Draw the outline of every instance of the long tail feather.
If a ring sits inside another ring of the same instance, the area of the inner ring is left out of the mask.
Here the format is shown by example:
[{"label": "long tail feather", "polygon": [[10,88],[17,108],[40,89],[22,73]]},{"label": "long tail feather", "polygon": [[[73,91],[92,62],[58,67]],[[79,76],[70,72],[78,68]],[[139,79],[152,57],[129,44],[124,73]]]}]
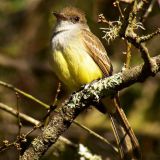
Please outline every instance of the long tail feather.
[{"label": "long tail feather", "polygon": [[114,135],[119,149],[120,157],[123,160],[140,160],[141,158],[141,153],[139,144],[137,139],[131,127],[123,110],[120,105],[120,104],[118,96],[117,94],[111,101],[111,106],[106,105],[109,100],[105,98],[101,100],[102,103],[98,108],[101,112],[106,113],[108,114],[111,121],[111,124]]},{"label": "long tail feather", "polygon": [[137,160],[141,159],[141,154],[139,144],[137,139],[129,123],[123,110],[120,106],[118,97],[117,95],[114,99],[114,104],[115,108],[116,108],[114,113],[109,113],[109,118],[110,116],[113,131],[117,142],[120,154],[121,159],[128,160]]}]

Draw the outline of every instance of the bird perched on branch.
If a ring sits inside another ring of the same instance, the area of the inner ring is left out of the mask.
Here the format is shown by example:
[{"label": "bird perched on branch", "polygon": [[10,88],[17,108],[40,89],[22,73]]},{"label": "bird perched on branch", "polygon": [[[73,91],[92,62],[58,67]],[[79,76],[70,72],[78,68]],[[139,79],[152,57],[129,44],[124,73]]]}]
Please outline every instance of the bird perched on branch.
[{"label": "bird perched on branch", "polygon": [[[67,7],[58,12],[53,13],[57,19],[57,22],[53,32],[52,43],[52,49],[53,49],[51,58],[52,62],[52,67],[54,72],[57,77],[67,89],[68,92],[71,93],[79,89],[83,85],[91,82],[98,79],[112,75],[112,67],[111,62],[104,47],[101,42],[90,30],[86,20],[84,12],[76,8],[72,7]],[[118,96],[116,94],[112,100],[112,105],[107,107],[105,98],[101,100],[101,106],[96,107],[102,111],[106,114],[108,114],[111,121],[112,127],[118,146],[121,159],[140,159],[139,144],[135,135],[129,124],[129,123],[120,105]]]}]

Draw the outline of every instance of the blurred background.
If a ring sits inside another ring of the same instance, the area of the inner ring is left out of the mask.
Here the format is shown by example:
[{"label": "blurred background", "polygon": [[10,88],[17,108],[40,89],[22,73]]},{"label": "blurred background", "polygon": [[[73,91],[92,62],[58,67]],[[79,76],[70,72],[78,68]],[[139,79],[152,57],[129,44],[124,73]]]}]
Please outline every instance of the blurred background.
[{"label": "blurred background", "polygon": [[[49,65],[49,55],[51,51],[51,43],[52,30],[56,19],[52,16],[52,11],[57,11],[66,6],[75,6],[85,11],[87,15],[88,23],[93,33],[95,33],[102,41],[106,49],[113,64],[114,72],[122,71],[121,70],[125,62],[126,42],[118,38],[109,44],[104,40],[101,37],[105,36],[100,29],[103,25],[97,23],[98,14],[103,13],[107,20],[115,21],[119,19],[119,10],[113,6],[113,0],[60,0],[0,0],[0,80],[14,85],[16,87],[34,96],[48,104],[52,104],[57,86],[57,82]],[[143,83],[134,85],[120,92],[121,102],[127,116],[139,140],[143,155],[143,159],[148,160],[156,160],[160,159],[160,74],[157,74],[154,78],[150,77]],[[114,159],[114,155],[111,151],[110,147],[89,134],[77,126],[73,124],[70,129],[63,135],[75,143],[84,143],[91,151],[91,152],[102,156],[102,159]],[[113,137],[109,122],[106,117],[93,108],[92,108],[79,115],[77,120],[91,129],[110,140],[113,141]],[[18,133],[17,119],[4,111],[0,111],[0,145],[6,139],[10,141],[14,141]],[[20,108],[20,112],[27,114],[39,120],[46,114],[46,109],[39,105],[21,96],[18,99],[18,104]],[[156,2],[151,13],[144,24],[145,30],[139,31],[139,35],[148,34],[156,30],[160,25],[160,9],[157,2]],[[0,85],[0,102],[4,103],[16,109],[17,103],[17,99],[14,92]],[[146,43],[152,57],[160,54],[160,36],[156,36],[151,40]],[[51,154],[52,159],[62,160],[67,159],[76,159],[75,153],[71,149],[63,148],[63,151],[56,154]],[[12,148],[0,153],[0,160],[5,159],[11,160],[18,159],[18,151],[14,148]],[[136,48],[132,47],[131,67],[141,63],[142,62],[140,54]],[[33,126],[23,120],[22,133],[26,133]],[[39,131],[35,131],[29,138],[28,143],[37,135]],[[126,4],[121,3],[122,9]]]}]

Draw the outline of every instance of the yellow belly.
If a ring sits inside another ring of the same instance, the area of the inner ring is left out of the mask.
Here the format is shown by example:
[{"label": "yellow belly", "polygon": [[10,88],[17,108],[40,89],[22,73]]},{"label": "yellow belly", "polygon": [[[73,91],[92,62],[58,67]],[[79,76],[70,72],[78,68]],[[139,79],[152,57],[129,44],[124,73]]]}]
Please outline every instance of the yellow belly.
[{"label": "yellow belly", "polygon": [[80,43],[77,43],[77,41],[73,42],[72,41],[71,45],[66,45],[68,46],[64,48],[66,49],[54,49],[54,51],[52,55],[53,63],[52,62],[53,69],[55,73],[59,79],[68,89],[68,90],[72,92],[80,88],[80,86],[81,86],[99,78],[100,78],[103,76],[102,72],[98,66],[94,61],[89,55],[86,51],[84,46]]}]

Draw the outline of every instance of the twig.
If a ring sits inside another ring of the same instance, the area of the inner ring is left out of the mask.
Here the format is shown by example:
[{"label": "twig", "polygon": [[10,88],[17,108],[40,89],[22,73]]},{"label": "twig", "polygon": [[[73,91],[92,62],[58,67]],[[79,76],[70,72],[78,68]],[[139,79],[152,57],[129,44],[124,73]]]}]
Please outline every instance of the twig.
[{"label": "twig", "polygon": [[95,132],[94,132],[85,126],[79,123],[75,120],[74,119],[73,123],[82,128],[90,134],[99,139],[103,142],[104,142],[110,146],[113,150],[114,152],[118,153],[118,151],[117,147],[116,147],[112,144],[106,139],[101,136]]},{"label": "twig", "polygon": [[[147,48],[144,43],[142,45],[142,41],[143,42],[150,39],[155,35],[159,34],[159,29],[154,33],[147,36],[143,36],[142,38],[138,36],[133,32],[136,25],[138,30],[138,25],[142,27],[142,25],[137,23],[140,23],[142,19],[143,13],[147,10],[148,13],[150,7],[153,6],[154,2],[153,1],[149,1],[141,0],[138,4],[138,1],[136,0],[134,2],[133,8],[130,13],[128,20],[128,25],[125,32],[125,38],[130,42],[137,48],[140,50],[141,54],[142,57],[145,63],[146,67],[148,67],[148,69],[149,69],[153,68],[150,66],[153,65],[150,59],[150,55]],[[151,70],[150,70],[151,72],[153,71]]]},{"label": "twig", "polygon": [[[24,120],[34,125],[35,125],[34,129],[37,128],[37,125],[38,127],[40,123],[41,125],[41,122],[25,114],[19,112],[19,117]],[[11,114],[16,117],[17,117],[17,111],[15,110],[11,107],[9,107],[9,106],[2,103],[0,103],[0,109],[1,109]],[[71,146],[78,147],[77,145],[73,143],[69,140],[64,137],[61,136],[59,139],[61,140],[59,141],[62,141],[66,144]],[[14,146],[13,142],[12,144],[10,143],[9,145],[9,141],[5,140],[4,139],[4,144],[5,144],[2,148],[2,146],[0,147],[0,151],[2,151],[6,149],[7,149],[9,148],[8,147]],[[25,135],[29,135],[33,130],[31,130]],[[4,146],[6,146],[8,148],[5,148]]]},{"label": "twig", "polygon": [[10,89],[18,93],[31,100],[39,104],[47,109],[51,108],[50,107],[50,106],[44,103],[38,99],[31,95],[19,89],[8,83],[1,81],[0,80],[0,85],[1,85]]},{"label": "twig", "polygon": [[143,59],[147,68],[150,70],[151,68],[151,62],[150,58],[151,58],[147,48],[144,43],[139,43],[137,36],[135,37],[128,35],[126,35],[126,39],[131,43],[137,48],[140,50],[141,54],[141,56]]},{"label": "twig", "polygon": [[128,14],[125,18],[124,24],[123,24],[119,34],[120,34],[121,37],[127,40],[131,43],[137,48],[140,50],[141,56],[144,61],[147,68],[152,72],[151,67],[153,65],[150,59],[150,55],[147,48],[143,42],[143,44],[138,41],[139,39],[139,35],[138,37],[134,31],[134,30],[139,28],[140,26],[142,29],[142,24],[140,23],[140,19],[142,15],[139,12],[141,11],[142,13],[142,9],[143,5],[147,4],[146,6],[148,6],[148,4],[146,1],[141,1],[140,0],[139,5],[137,0],[135,0],[132,8],[129,14],[129,17]]},{"label": "twig", "polygon": [[131,42],[130,44],[127,40],[126,45],[127,43],[127,49],[126,53],[127,51],[126,56],[125,68],[128,68],[129,70],[131,58],[131,46],[132,48]]},{"label": "twig", "polygon": [[[39,121],[25,114],[21,113],[19,113],[20,118],[32,124],[37,125],[39,124]],[[0,109],[1,109],[13,115],[14,116],[18,115],[17,114],[17,111],[13,109],[13,108],[8,106],[8,105],[1,103],[0,104]]]},{"label": "twig", "polygon": [[97,19],[98,23],[105,23],[109,25],[111,25],[109,21],[107,20],[106,19],[104,15],[103,14],[99,14],[98,17],[98,21]]},{"label": "twig", "polygon": [[48,119],[48,118],[53,110],[56,109],[57,105],[58,97],[61,90],[61,84],[59,81],[57,89],[54,99],[52,106],[51,104],[49,110],[48,108],[48,113],[44,116],[42,120],[43,122],[46,121],[47,123]]},{"label": "twig", "polygon": [[147,3],[150,3],[149,6],[144,15],[142,18],[142,22],[144,22],[147,18],[151,12],[156,1],[157,0],[153,0]]},{"label": "twig", "polygon": [[19,105],[19,97],[18,93],[14,93],[16,94],[17,104],[16,103],[17,111],[17,116],[19,129],[18,133],[20,137],[22,124],[21,122],[19,112],[20,114]]},{"label": "twig", "polygon": [[[16,136],[20,138],[21,137],[21,128],[22,128],[22,123],[21,123],[21,119],[20,119],[20,110],[19,110],[19,98],[20,98],[18,93],[16,92],[15,94],[16,94],[17,104],[16,104],[16,107],[17,107],[17,120],[18,120],[18,136]],[[19,159],[20,159],[20,153],[22,148],[21,148],[21,143],[19,143],[19,145],[16,145],[18,151],[18,154],[19,154]],[[17,143],[18,144],[18,143]]]},{"label": "twig", "polygon": [[148,35],[140,37],[137,38],[138,43],[140,43],[148,41],[155,36],[159,34],[160,34],[160,29],[159,27],[156,31]]},{"label": "twig", "polygon": [[122,19],[124,19],[124,14],[123,16],[122,10],[119,3],[119,0],[117,0],[112,4],[116,7],[118,7],[119,12]]},{"label": "twig", "polygon": [[55,106],[57,103],[58,97],[61,90],[61,83],[59,81],[58,85],[55,97],[54,98],[53,106]]},{"label": "twig", "polygon": [[[93,131],[92,131],[83,125],[80,124],[76,121],[74,121],[75,124],[83,129],[97,138],[101,141],[105,143],[111,147],[115,152],[117,152],[117,148],[111,144],[110,143],[108,140],[99,135]],[[35,130],[38,126],[39,128],[41,123],[42,124],[41,122],[25,114],[21,113],[19,113],[19,117],[24,120],[28,122],[30,122],[30,123],[35,125],[35,127],[26,134],[28,135],[34,131],[32,130]],[[13,108],[6,105],[2,103],[0,103],[0,109],[1,109],[13,115],[14,116],[18,115],[17,114],[16,110],[13,109]],[[72,142],[67,139],[63,137],[60,138],[68,144],[68,143],[73,145]]]},{"label": "twig", "polygon": [[1,152],[12,147],[13,146],[15,146],[17,149],[17,143],[18,145],[20,144],[16,142],[18,141],[15,141],[11,143],[7,140],[5,140],[4,139],[3,144],[4,145],[0,146],[0,152]]}]

